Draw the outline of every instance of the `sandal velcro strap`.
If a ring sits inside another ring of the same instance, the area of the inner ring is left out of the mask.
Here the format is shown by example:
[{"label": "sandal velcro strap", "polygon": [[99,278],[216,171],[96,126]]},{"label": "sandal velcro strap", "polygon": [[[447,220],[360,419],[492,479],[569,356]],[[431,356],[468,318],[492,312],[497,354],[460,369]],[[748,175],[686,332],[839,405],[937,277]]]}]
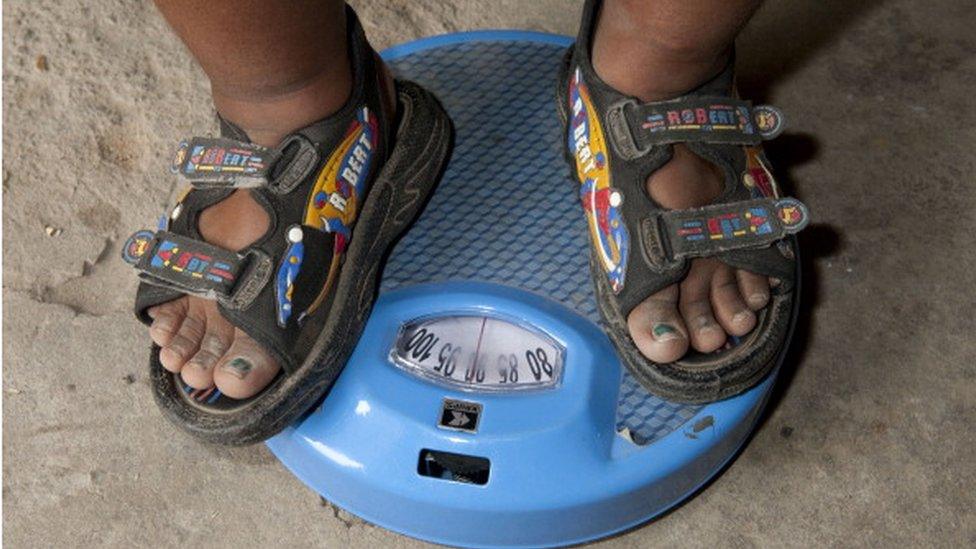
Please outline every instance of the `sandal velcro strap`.
[{"label": "sandal velcro strap", "polygon": [[677,264],[688,258],[714,256],[726,251],[765,247],[803,229],[809,223],[809,213],[805,205],[793,198],[763,198],[683,210],[670,210],[657,212],[643,221],[641,229],[646,255],[652,268],[660,272],[671,270]]},{"label": "sandal velcro strap", "polygon": [[272,259],[258,250],[252,250],[242,255],[205,242],[166,231],[153,232],[144,230],[133,234],[123,247],[122,258],[138,270],[140,279],[150,284],[168,288],[181,292],[217,300],[226,307],[239,310],[249,305],[268,282],[272,268]]},{"label": "sandal velcro strap", "polygon": [[709,143],[739,145],[758,145],[762,140],[775,138],[783,130],[784,122],[782,113],[774,107],[763,105],[753,107],[750,102],[728,97],[712,96],[689,96],[673,100],[640,104],[632,99],[621,101],[610,107],[606,115],[609,135],[617,152],[626,159],[635,159],[647,153],[652,147],[672,143],[695,141]]},{"label": "sandal velcro strap", "polygon": [[267,187],[275,193],[286,194],[299,185],[318,163],[318,154],[314,145],[306,137],[296,134],[290,136],[275,149],[227,138],[195,137],[181,142],[174,157],[172,171],[198,189]]}]

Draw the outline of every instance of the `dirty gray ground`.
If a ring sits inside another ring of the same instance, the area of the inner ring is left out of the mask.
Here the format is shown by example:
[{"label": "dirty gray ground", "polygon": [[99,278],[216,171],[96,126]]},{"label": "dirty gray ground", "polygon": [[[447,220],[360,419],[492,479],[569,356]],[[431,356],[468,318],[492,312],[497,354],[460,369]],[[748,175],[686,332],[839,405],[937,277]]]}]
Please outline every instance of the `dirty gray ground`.
[{"label": "dirty gray ground", "polygon": [[[740,40],[741,82],[747,96],[775,102],[789,114],[792,132],[771,149],[781,174],[813,211],[819,225],[806,233],[807,311],[792,356],[796,366],[768,418],[741,457],[703,494],[658,522],[599,544],[606,547],[669,546],[976,546],[976,320],[976,251],[971,237],[976,220],[976,101],[976,6],[967,2],[805,0],[767,4]],[[3,337],[3,541],[13,546],[277,546],[414,547],[422,544],[370,526],[328,507],[283,469],[264,447],[228,450],[206,446],[173,431],[151,405],[145,372],[147,336],[128,311],[135,278],[116,260],[121,238],[152,220],[174,196],[174,181],[163,168],[177,138],[213,128],[206,81],[147,2],[99,1],[8,1],[3,9]],[[430,34],[476,28],[511,27],[574,33],[578,2],[405,2],[356,1],[378,47]]]}]

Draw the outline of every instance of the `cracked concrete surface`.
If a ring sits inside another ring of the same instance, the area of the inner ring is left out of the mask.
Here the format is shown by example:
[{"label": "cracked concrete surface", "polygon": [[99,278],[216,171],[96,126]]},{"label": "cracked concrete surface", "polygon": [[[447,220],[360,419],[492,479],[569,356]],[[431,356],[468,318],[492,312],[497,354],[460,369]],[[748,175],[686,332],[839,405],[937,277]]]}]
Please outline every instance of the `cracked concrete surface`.
[{"label": "cracked concrete surface", "polygon": [[[605,547],[682,546],[976,546],[976,315],[976,254],[969,235],[976,220],[976,118],[972,93],[976,87],[976,6],[960,2],[802,0],[766,5],[739,41],[740,80],[745,96],[777,103],[790,117],[789,132],[769,149],[782,180],[811,206],[818,225],[803,236],[807,306],[792,354],[792,365],[763,426],[738,460],[701,495],[660,521],[598,544]],[[228,449],[208,447],[173,431],[154,409],[148,389],[144,361],[149,338],[128,313],[135,279],[117,258],[120,242],[136,227],[148,226],[174,195],[174,182],[164,168],[173,144],[184,135],[213,131],[206,81],[148,3],[118,0],[21,2],[9,0],[3,8],[3,140],[4,354],[3,541],[14,547],[83,546],[423,546],[367,524],[325,503],[285,471],[263,447]],[[377,47],[426,35],[475,28],[515,27],[572,34],[579,2],[422,2],[356,1]]]}]

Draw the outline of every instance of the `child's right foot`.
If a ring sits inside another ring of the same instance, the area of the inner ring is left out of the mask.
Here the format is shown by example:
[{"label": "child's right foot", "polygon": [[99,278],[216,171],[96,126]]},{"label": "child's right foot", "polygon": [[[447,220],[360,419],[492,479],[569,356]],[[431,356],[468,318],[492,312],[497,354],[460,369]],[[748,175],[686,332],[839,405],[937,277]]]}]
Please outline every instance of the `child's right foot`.
[{"label": "child's right foot", "polygon": [[[193,296],[185,296],[147,310],[153,321],[148,331],[154,343],[160,347],[160,364],[169,371],[180,375],[184,383],[195,389],[204,390],[214,387],[222,394],[233,399],[245,399],[254,396],[269,384],[280,371],[279,363],[245,332],[235,327],[221,315],[215,301]],[[300,89],[294,89],[275,97],[266,96],[249,101],[236,98],[215,98],[218,109],[237,125],[252,142],[270,148],[277,146],[288,134],[299,128],[332,115],[345,104],[350,93],[351,80],[350,76],[347,87],[336,86],[336,81],[314,80]],[[229,250],[241,251],[267,233],[270,217],[248,190],[237,190],[226,198],[201,212],[198,223],[200,234],[204,241]],[[396,111],[395,82],[381,60],[376,58],[380,80],[383,120],[392,119]]]},{"label": "child's right foot", "polygon": [[151,365],[156,399],[171,419],[194,434],[214,442],[241,444],[266,439],[291,422],[322,395],[338,374],[361,331],[372,300],[376,266],[388,246],[418,212],[447,157],[451,123],[434,98],[412,83],[397,83],[402,113],[398,118],[384,90],[392,91],[388,77],[349,9],[350,51],[354,73],[352,92],[337,113],[290,135],[273,150],[248,143],[248,135],[229,124],[224,124],[225,140],[195,139],[182,148],[175,167],[194,188],[182,198],[158,233],[139,232],[126,245],[123,255],[142,272],[135,311],[148,324],[155,345]]}]

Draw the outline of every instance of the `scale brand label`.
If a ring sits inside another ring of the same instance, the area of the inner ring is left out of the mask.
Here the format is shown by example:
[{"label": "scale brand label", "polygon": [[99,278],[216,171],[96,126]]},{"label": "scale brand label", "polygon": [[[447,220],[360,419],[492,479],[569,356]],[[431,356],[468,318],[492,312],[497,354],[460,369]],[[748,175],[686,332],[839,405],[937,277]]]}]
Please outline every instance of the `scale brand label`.
[{"label": "scale brand label", "polygon": [[476,433],[482,411],[482,405],[478,403],[449,399],[444,399],[438,424],[441,428],[472,433]]}]

